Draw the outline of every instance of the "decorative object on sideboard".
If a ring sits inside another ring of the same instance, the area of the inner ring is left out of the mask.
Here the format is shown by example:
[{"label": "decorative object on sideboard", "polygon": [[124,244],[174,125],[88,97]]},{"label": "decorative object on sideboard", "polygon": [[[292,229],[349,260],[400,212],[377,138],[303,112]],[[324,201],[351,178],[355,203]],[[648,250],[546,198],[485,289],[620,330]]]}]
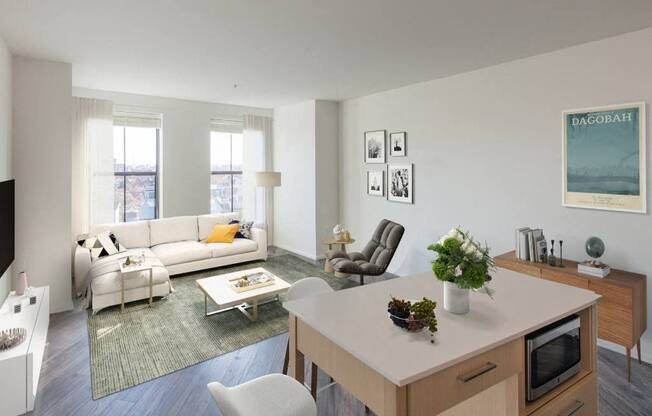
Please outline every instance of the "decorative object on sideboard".
[{"label": "decorative object on sideboard", "polygon": [[554,253],[555,239],[551,240],[551,245],[550,254],[548,258],[548,264],[551,266],[556,266],[556,258],[554,254]]},{"label": "decorative object on sideboard", "polygon": [[376,131],[369,131],[364,133],[364,141],[365,163],[374,164],[383,164],[386,160],[385,156],[386,136],[386,130],[378,130]]},{"label": "decorative object on sideboard", "polygon": [[419,332],[426,328],[430,331],[431,337],[431,342],[435,342],[432,338],[437,330],[437,321],[435,311],[437,303],[425,297],[420,301],[412,302],[408,300],[403,300],[392,297],[387,306],[390,320],[396,325],[410,332]]},{"label": "decorative object on sideboard", "polygon": [[368,195],[377,196],[384,196],[385,183],[384,178],[384,171],[367,171],[367,191]]},{"label": "decorative object on sideboard", "polygon": [[26,328],[11,328],[4,330],[0,331],[0,351],[9,349],[21,344],[25,340],[26,336]]},{"label": "decorative object on sideboard", "polygon": [[388,194],[387,199],[390,201],[412,204],[413,202],[413,164],[388,164]]},{"label": "decorative object on sideboard", "polygon": [[437,257],[432,263],[432,271],[438,279],[444,282],[444,309],[454,314],[465,314],[470,310],[469,299],[469,289],[482,289],[491,297],[492,291],[485,285],[492,279],[489,274],[494,267],[494,261],[489,255],[489,248],[475,241],[468,231],[464,231],[460,228],[453,228],[436,243],[430,245],[427,249],[437,253]]},{"label": "decorative object on sideboard", "polygon": [[26,290],[28,286],[27,275],[25,271],[22,271],[17,274],[15,281],[15,291],[16,295],[20,296],[24,295]]},{"label": "decorative object on sideboard", "polygon": [[395,157],[402,157],[406,156],[406,132],[395,132],[390,134],[390,156]]},{"label": "decorative object on sideboard", "polygon": [[592,276],[601,278],[607,276],[611,271],[610,267],[598,260],[605,252],[605,243],[599,238],[594,236],[589,238],[585,243],[585,247],[586,253],[594,260],[589,260],[579,263],[578,264],[578,272]]},{"label": "decorative object on sideboard", "polygon": [[642,102],[567,111],[563,111],[563,158],[563,202],[563,206],[595,209],[646,213],[646,105]]},{"label": "decorative object on sideboard", "polygon": [[561,268],[565,267],[563,263],[563,240],[559,240],[559,262],[558,267],[562,267]]}]

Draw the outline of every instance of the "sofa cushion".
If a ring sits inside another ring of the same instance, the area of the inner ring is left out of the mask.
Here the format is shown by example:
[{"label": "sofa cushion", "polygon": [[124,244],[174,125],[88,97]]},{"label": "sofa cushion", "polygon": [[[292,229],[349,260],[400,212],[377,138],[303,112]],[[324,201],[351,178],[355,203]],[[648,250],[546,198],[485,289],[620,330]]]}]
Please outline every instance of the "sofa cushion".
[{"label": "sofa cushion", "polygon": [[149,221],[137,221],[135,222],[97,225],[93,227],[90,234],[93,235],[106,231],[112,232],[123,246],[127,248],[145,248],[150,247],[150,234]]},{"label": "sofa cushion", "polygon": [[195,241],[178,241],[157,245],[152,247],[152,251],[160,260],[166,266],[211,258],[211,251],[205,244]]},{"label": "sofa cushion", "polygon": [[215,224],[229,224],[233,220],[239,220],[241,216],[239,212],[233,212],[229,213],[201,215],[197,217],[198,231],[199,233],[198,240],[205,240],[211,232]]},{"label": "sofa cushion", "polygon": [[236,238],[232,243],[209,243],[205,245],[210,249],[213,258],[246,253],[255,251],[258,249],[258,245],[255,241],[247,239],[240,238]]},{"label": "sofa cushion", "polygon": [[154,220],[150,220],[150,237],[152,246],[173,242],[188,241],[198,241],[197,217],[193,216],[181,216]]}]

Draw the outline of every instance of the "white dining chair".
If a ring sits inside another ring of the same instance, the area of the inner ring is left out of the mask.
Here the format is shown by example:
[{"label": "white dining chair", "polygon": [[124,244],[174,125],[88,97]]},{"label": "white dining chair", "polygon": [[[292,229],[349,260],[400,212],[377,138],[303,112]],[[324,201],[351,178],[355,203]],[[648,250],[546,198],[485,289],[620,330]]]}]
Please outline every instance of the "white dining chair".
[{"label": "white dining chair", "polygon": [[289,376],[278,374],[269,374],[233,387],[227,387],[217,382],[208,383],[207,387],[223,416],[317,416],[317,408],[314,400],[306,388],[300,383]]},{"label": "white dining chair", "polygon": [[[315,277],[307,277],[296,282],[288,289],[287,298],[288,301],[295,300],[327,293],[333,292],[333,290],[323,279]],[[310,388],[311,394],[315,400],[316,399],[317,391],[317,384],[318,366],[314,363],[311,364],[311,381]],[[283,374],[287,374],[289,361],[289,340],[286,350],[283,368]]]}]

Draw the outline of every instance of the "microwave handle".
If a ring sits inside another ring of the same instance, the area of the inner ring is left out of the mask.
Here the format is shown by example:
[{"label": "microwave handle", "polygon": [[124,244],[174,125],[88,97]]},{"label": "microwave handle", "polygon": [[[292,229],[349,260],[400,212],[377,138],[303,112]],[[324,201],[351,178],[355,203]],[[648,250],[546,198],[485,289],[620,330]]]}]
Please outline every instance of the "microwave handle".
[{"label": "microwave handle", "polygon": [[458,381],[462,383],[466,383],[497,368],[496,364],[491,362],[487,362],[484,366],[467,374],[458,376]]},{"label": "microwave handle", "polygon": [[558,416],[571,416],[573,415],[582,408],[585,404],[584,402],[577,400],[576,400],[572,407],[569,409],[565,411],[558,414]]}]

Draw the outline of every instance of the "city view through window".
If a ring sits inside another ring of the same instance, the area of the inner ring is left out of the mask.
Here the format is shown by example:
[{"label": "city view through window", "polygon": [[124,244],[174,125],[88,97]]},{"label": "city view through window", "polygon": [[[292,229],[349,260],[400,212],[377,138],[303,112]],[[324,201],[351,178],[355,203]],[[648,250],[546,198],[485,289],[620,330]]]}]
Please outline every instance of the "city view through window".
[{"label": "city view through window", "polygon": [[237,133],[219,132],[213,131],[210,138],[211,144],[211,173],[210,196],[211,213],[237,212],[241,210],[242,206],[242,177],[243,151],[242,134]]},{"label": "city view through window", "polygon": [[159,129],[154,128],[114,126],[113,135],[114,170],[114,210],[115,222],[125,222],[157,218],[157,192],[158,158],[157,153],[159,134]]}]

